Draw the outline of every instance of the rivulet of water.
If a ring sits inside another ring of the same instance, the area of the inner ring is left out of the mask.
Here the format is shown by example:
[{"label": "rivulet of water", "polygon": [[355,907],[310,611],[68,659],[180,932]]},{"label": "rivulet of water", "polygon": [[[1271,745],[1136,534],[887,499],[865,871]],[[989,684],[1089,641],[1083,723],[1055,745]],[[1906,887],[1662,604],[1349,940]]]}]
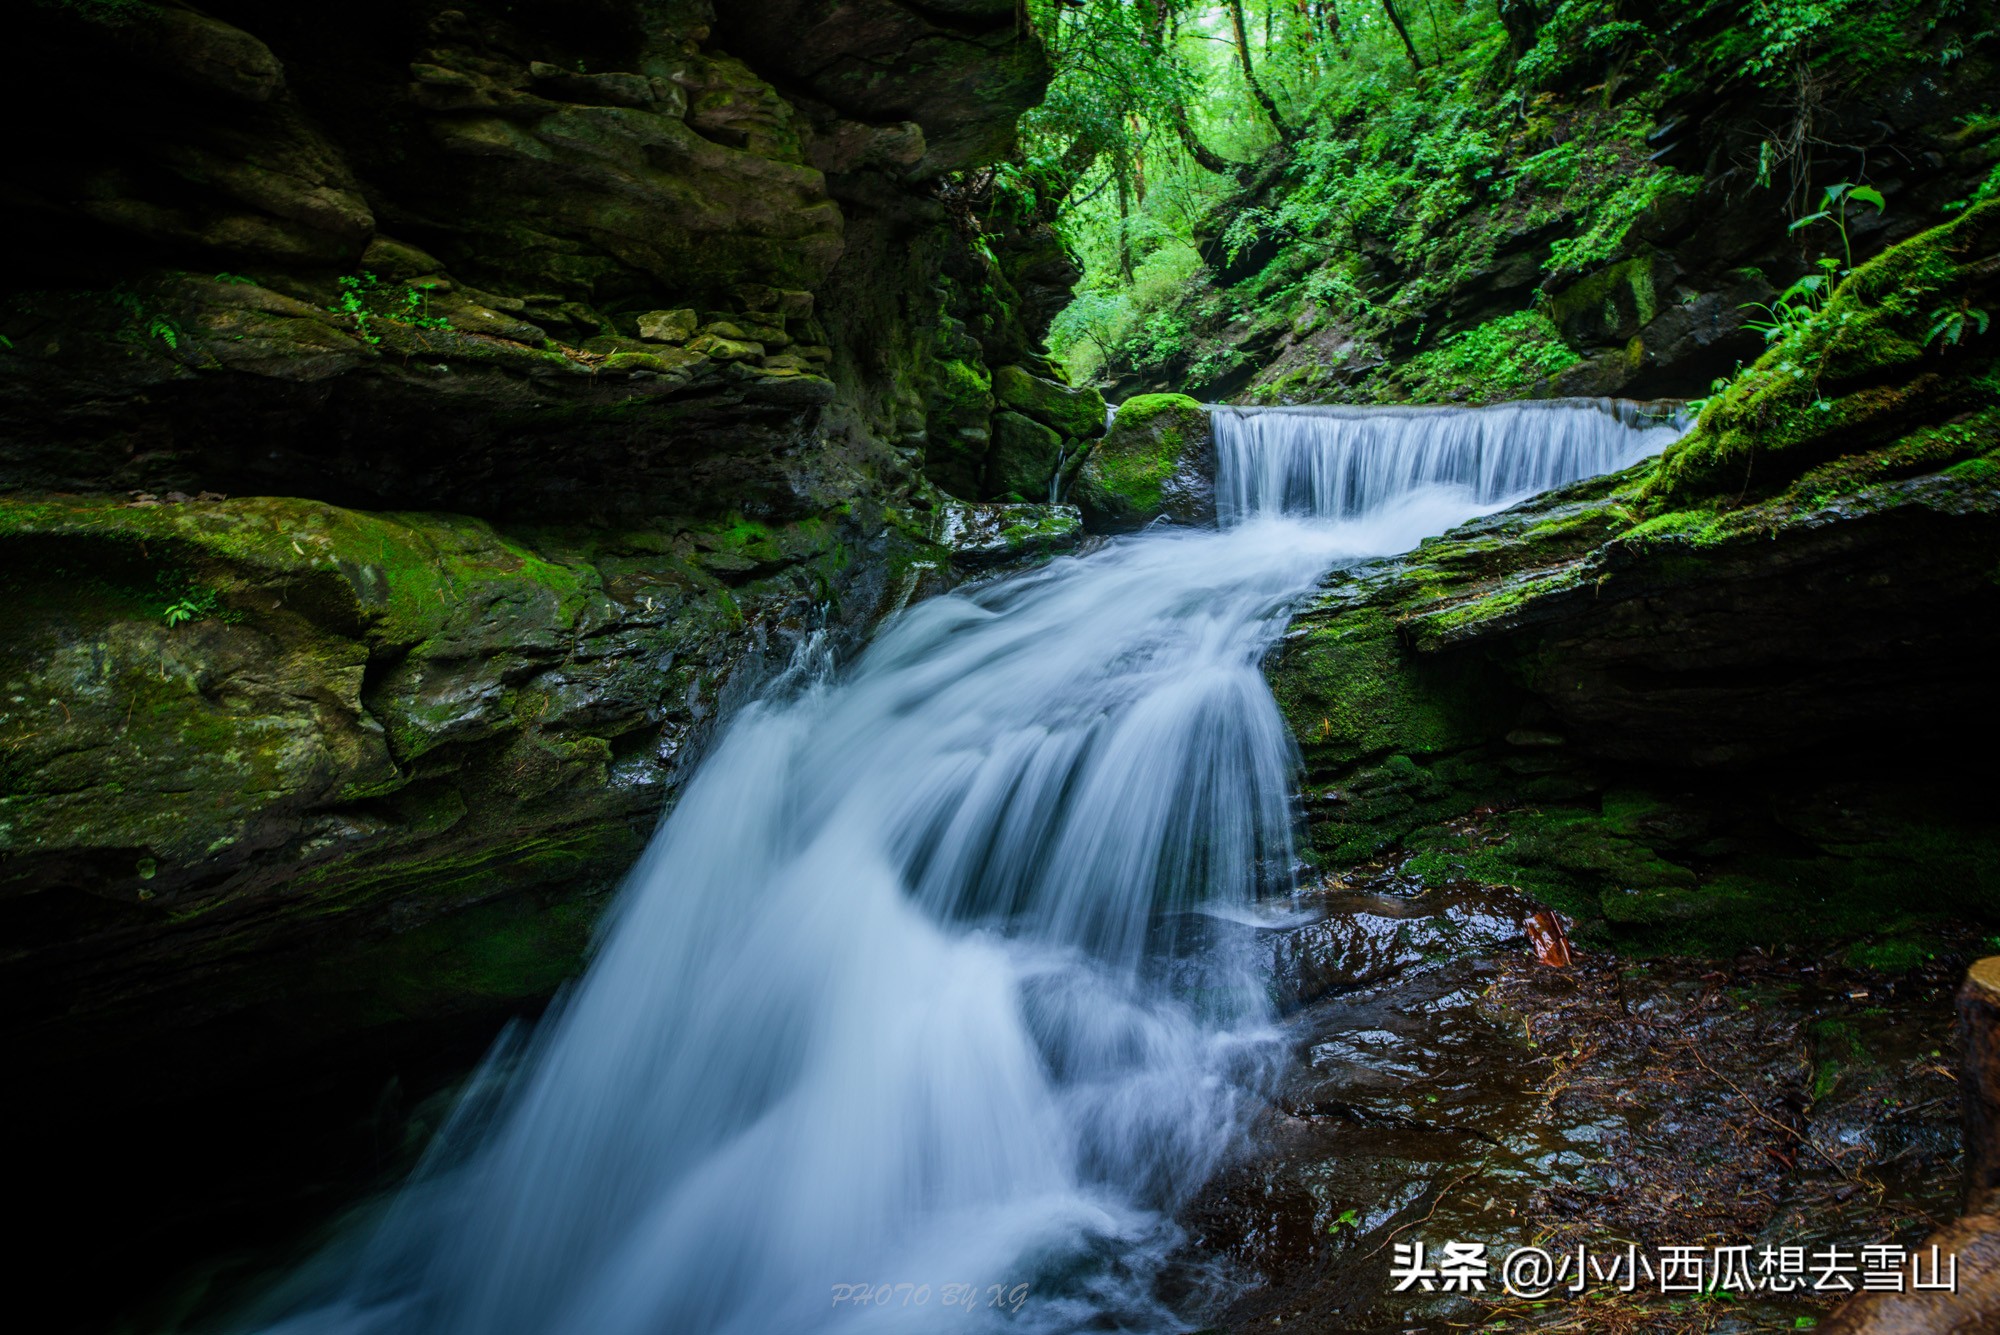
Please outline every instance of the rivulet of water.
[{"label": "rivulet of water", "polygon": [[1674,437],[1610,405],[1573,403],[1478,410],[1216,410],[1221,529],[1152,531],[903,613],[845,671],[801,673],[735,718],[632,874],[587,971],[520,1051],[498,1058],[415,1182],[275,1298],[254,1324],[295,1335],[759,1335],[859,1331],[1182,1329],[1150,1284],[1178,1237],[1173,1212],[1231,1150],[1283,1061],[1252,951],[1256,900],[1290,885],[1294,748],[1258,666],[1297,601],[1335,564],[1393,551],[1544,488],[1635,461]]}]

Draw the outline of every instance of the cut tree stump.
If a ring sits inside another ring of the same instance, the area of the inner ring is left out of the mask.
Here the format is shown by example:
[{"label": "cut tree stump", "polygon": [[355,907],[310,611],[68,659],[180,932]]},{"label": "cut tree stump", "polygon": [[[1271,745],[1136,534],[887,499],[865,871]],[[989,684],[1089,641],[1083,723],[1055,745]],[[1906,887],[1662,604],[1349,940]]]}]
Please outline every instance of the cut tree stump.
[{"label": "cut tree stump", "polygon": [[1820,1335],[1966,1335],[2000,1331],[2000,1102],[2000,956],[1984,958],[1971,965],[1956,1001],[1961,1044],[1960,1090],[1965,1152],[1965,1214],[1918,1245],[1927,1257],[1931,1246],[1957,1257],[1958,1292],[1867,1293],[1841,1305]]},{"label": "cut tree stump", "polygon": [[1994,1203],[1996,1190],[2000,1190],[2000,955],[1980,959],[1970,967],[1958,995],[1957,1008],[1962,1057],[1959,1079],[1966,1160],[1964,1209],[1968,1214],[1987,1212]]}]

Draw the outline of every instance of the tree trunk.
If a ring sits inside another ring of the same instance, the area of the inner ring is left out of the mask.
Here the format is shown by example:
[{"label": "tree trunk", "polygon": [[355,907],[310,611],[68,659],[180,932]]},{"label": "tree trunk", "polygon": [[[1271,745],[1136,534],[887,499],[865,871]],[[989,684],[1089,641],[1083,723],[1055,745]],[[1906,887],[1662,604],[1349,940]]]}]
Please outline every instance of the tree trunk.
[{"label": "tree trunk", "polygon": [[1338,9],[1333,0],[1296,0],[1297,10],[1305,32],[1310,35],[1323,30],[1324,36],[1309,40],[1309,46],[1315,70],[1319,78],[1325,78],[1330,70],[1330,51],[1338,52],[1343,44],[1343,36]]},{"label": "tree trunk", "polygon": [[1144,145],[1139,119],[1135,112],[1128,116],[1128,125],[1133,146],[1132,155],[1132,179],[1137,205],[1143,208],[1146,198],[1146,175]]},{"label": "tree trunk", "polygon": [[1112,167],[1115,178],[1118,215],[1117,249],[1121,274],[1128,286],[1134,281],[1134,265],[1130,247],[1129,220],[1131,209],[1131,193],[1124,160],[1115,160]]},{"label": "tree trunk", "polygon": [[1442,67],[1445,61],[1445,55],[1442,43],[1442,37],[1435,6],[1435,0],[1426,0],[1426,8],[1432,31],[1434,55],[1434,63]]},{"label": "tree trunk", "polygon": [[[1328,39],[1337,46],[1342,42],[1342,28],[1337,6],[1333,0],[1322,0],[1315,7],[1324,26]],[[1302,13],[1306,13],[1309,0],[1300,0]]]},{"label": "tree trunk", "polygon": [[1535,46],[1544,17],[1538,0],[1499,0],[1497,8],[1499,17],[1509,42],[1510,54],[1517,60]]},{"label": "tree trunk", "polygon": [[1284,122],[1280,118],[1275,103],[1257,77],[1251,56],[1242,0],[1230,0],[1229,7],[1235,40],[1243,73],[1250,90],[1282,141],[1290,137]]},{"label": "tree trunk", "polygon": [[1388,18],[1402,41],[1414,70],[1421,72],[1423,68],[1420,57],[1407,28],[1392,0],[1383,0],[1383,6]]},{"label": "tree trunk", "polygon": [[1184,150],[1204,171],[1235,179],[1239,165],[1223,158],[1201,142],[1192,127],[1184,106],[1176,105],[1172,112],[1175,132]]}]

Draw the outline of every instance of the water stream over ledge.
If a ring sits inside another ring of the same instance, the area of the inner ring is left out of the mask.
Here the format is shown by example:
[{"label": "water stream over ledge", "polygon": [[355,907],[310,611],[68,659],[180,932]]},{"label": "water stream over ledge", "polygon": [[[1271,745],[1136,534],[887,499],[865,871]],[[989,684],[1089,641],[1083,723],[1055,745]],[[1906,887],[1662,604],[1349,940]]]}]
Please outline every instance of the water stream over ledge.
[{"label": "water stream over ledge", "polygon": [[[1404,550],[1460,521],[1657,452],[1678,434],[1619,405],[1573,402],[1467,410],[1215,410],[1220,530],[1156,530],[904,613],[845,671],[803,655],[784,684],[735,719],[636,869],[587,973],[520,1052],[499,1055],[411,1186],[273,1299],[257,1323],[284,1332],[504,1335],[975,1329],[1182,1329],[1153,1296],[1155,1275],[1180,1240],[1173,1215],[1222,1162],[1283,1072],[1259,933],[1291,886],[1293,746],[1257,666],[1299,599],[1338,563]],[[891,1286],[888,1303],[853,1302],[859,1286]]]}]

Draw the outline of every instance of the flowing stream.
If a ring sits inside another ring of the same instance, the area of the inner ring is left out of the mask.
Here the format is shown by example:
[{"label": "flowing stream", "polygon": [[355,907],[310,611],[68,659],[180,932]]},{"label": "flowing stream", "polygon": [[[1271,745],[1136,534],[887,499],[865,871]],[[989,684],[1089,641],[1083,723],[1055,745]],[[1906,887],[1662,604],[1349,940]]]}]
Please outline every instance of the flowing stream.
[{"label": "flowing stream", "polygon": [[1256,938],[1291,886],[1293,746],[1258,666],[1294,606],[1336,564],[1406,549],[1457,522],[1656,452],[1678,434],[1617,404],[1573,402],[1476,410],[1216,409],[1219,530],[1156,529],[988,586],[918,604],[886,626],[859,661],[836,673],[805,654],[784,683],[735,719],[634,871],[586,974],[521,1049],[495,1056],[412,1184],[272,1300],[257,1323],[270,1330],[351,1335],[764,1335],[853,1331],[1185,1329],[1151,1297],[1154,1275],[1179,1241],[1173,1212],[1231,1150],[1284,1061]]}]

